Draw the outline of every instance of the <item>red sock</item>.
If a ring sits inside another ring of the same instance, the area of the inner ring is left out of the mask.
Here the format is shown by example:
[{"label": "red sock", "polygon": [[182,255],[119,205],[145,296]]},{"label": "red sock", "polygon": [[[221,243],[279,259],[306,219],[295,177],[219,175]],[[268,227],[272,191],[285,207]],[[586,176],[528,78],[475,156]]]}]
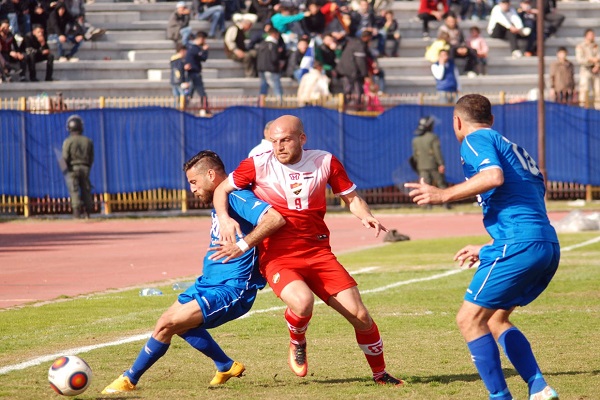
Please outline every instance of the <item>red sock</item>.
[{"label": "red sock", "polygon": [[372,327],[365,331],[361,331],[355,330],[356,337],[358,345],[364,353],[367,360],[372,370],[374,378],[376,378],[384,373],[386,365],[385,363],[383,351],[383,343],[376,323],[373,321]]},{"label": "red sock", "polygon": [[305,317],[300,317],[294,314],[288,307],[285,312],[285,317],[288,327],[290,335],[290,339],[292,343],[297,344],[302,344],[306,342],[305,335],[310,320],[312,315]]}]

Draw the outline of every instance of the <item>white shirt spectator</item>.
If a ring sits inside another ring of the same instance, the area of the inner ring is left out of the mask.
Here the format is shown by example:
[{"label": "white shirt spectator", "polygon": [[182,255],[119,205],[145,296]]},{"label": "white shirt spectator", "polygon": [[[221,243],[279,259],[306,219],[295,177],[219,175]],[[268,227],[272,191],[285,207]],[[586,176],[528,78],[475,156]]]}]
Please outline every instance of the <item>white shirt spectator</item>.
[{"label": "white shirt spectator", "polygon": [[252,157],[259,154],[265,153],[271,151],[273,151],[273,143],[270,141],[266,139],[262,139],[260,143],[256,146],[249,152],[248,157]]},{"label": "white shirt spectator", "polygon": [[487,30],[490,35],[493,31],[496,24],[499,24],[507,29],[509,29],[513,26],[520,30],[523,28],[523,22],[516,11],[512,6],[507,12],[503,12],[500,5],[498,4],[494,6],[491,12]]}]

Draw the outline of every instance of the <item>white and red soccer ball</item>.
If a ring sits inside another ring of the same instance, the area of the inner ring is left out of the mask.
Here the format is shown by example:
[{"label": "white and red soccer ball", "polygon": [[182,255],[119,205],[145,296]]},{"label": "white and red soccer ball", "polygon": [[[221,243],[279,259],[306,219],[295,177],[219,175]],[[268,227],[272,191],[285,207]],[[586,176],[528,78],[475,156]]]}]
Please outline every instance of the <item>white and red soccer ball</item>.
[{"label": "white and red soccer ball", "polygon": [[74,396],[83,393],[88,387],[91,382],[92,376],[92,371],[89,365],[82,359],[76,356],[63,356],[54,361],[49,369],[48,378],[50,385],[55,392],[61,395],[68,396]]}]

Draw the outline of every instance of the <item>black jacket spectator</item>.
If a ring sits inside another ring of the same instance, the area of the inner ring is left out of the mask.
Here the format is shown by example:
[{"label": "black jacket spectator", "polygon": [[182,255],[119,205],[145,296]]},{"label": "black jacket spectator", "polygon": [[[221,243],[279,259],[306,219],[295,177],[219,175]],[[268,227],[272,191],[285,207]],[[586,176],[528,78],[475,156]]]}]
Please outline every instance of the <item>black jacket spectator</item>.
[{"label": "black jacket spectator", "polygon": [[[54,10],[50,13],[47,24],[47,34],[50,35],[54,34],[59,35],[67,35],[67,24],[74,22],[74,18],[70,14],[63,3],[59,3]],[[64,14],[61,17],[60,12],[61,8],[64,10]]]},{"label": "black jacket spectator", "polygon": [[208,57],[208,50],[205,50],[201,47],[193,43],[188,49],[185,59],[185,64],[190,64],[189,73],[200,73],[202,70],[202,62],[206,61]]},{"label": "black jacket spectator", "polygon": [[281,73],[281,63],[283,50],[278,44],[271,40],[263,40],[257,47],[257,70],[260,72],[268,72]]},{"label": "black jacket spectator", "polygon": [[336,67],[336,71],[341,75],[353,79],[368,77],[368,70],[367,53],[369,52],[368,47],[368,42],[365,42],[360,38],[350,37],[347,41]]},{"label": "black jacket spectator", "polygon": [[265,22],[270,19],[274,12],[273,7],[278,4],[279,4],[279,0],[251,0],[251,4],[249,10],[249,12],[257,15],[257,23],[261,24]]}]

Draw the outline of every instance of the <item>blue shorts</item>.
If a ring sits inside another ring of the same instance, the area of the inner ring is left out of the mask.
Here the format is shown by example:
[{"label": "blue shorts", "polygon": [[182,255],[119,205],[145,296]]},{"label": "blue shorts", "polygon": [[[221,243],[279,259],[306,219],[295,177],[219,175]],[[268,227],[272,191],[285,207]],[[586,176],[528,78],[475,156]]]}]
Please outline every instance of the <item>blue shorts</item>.
[{"label": "blue shorts", "polygon": [[251,308],[256,298],[257,289],[251,289],[241,288],[229,285],[221,285],[209,284],[202,282],[202,278],[198,278],[194,284],[178,296],[179,303],[184,304],[194,300],[197,301],[203,314],[204,323],[200,327],[207,329],[214,328],[240,317],[248,312]]},{"label": "blue shorts", "polygon": [[554,275],[558,267],[560,258],[560,248],[558,243],[537,241],[533,242],[484,246],[479,254],[480,264],[468,288],[464,300],[489,309],[502,309],[507,310],[515,306],[525,306],[537,298],[547,287]]}]

